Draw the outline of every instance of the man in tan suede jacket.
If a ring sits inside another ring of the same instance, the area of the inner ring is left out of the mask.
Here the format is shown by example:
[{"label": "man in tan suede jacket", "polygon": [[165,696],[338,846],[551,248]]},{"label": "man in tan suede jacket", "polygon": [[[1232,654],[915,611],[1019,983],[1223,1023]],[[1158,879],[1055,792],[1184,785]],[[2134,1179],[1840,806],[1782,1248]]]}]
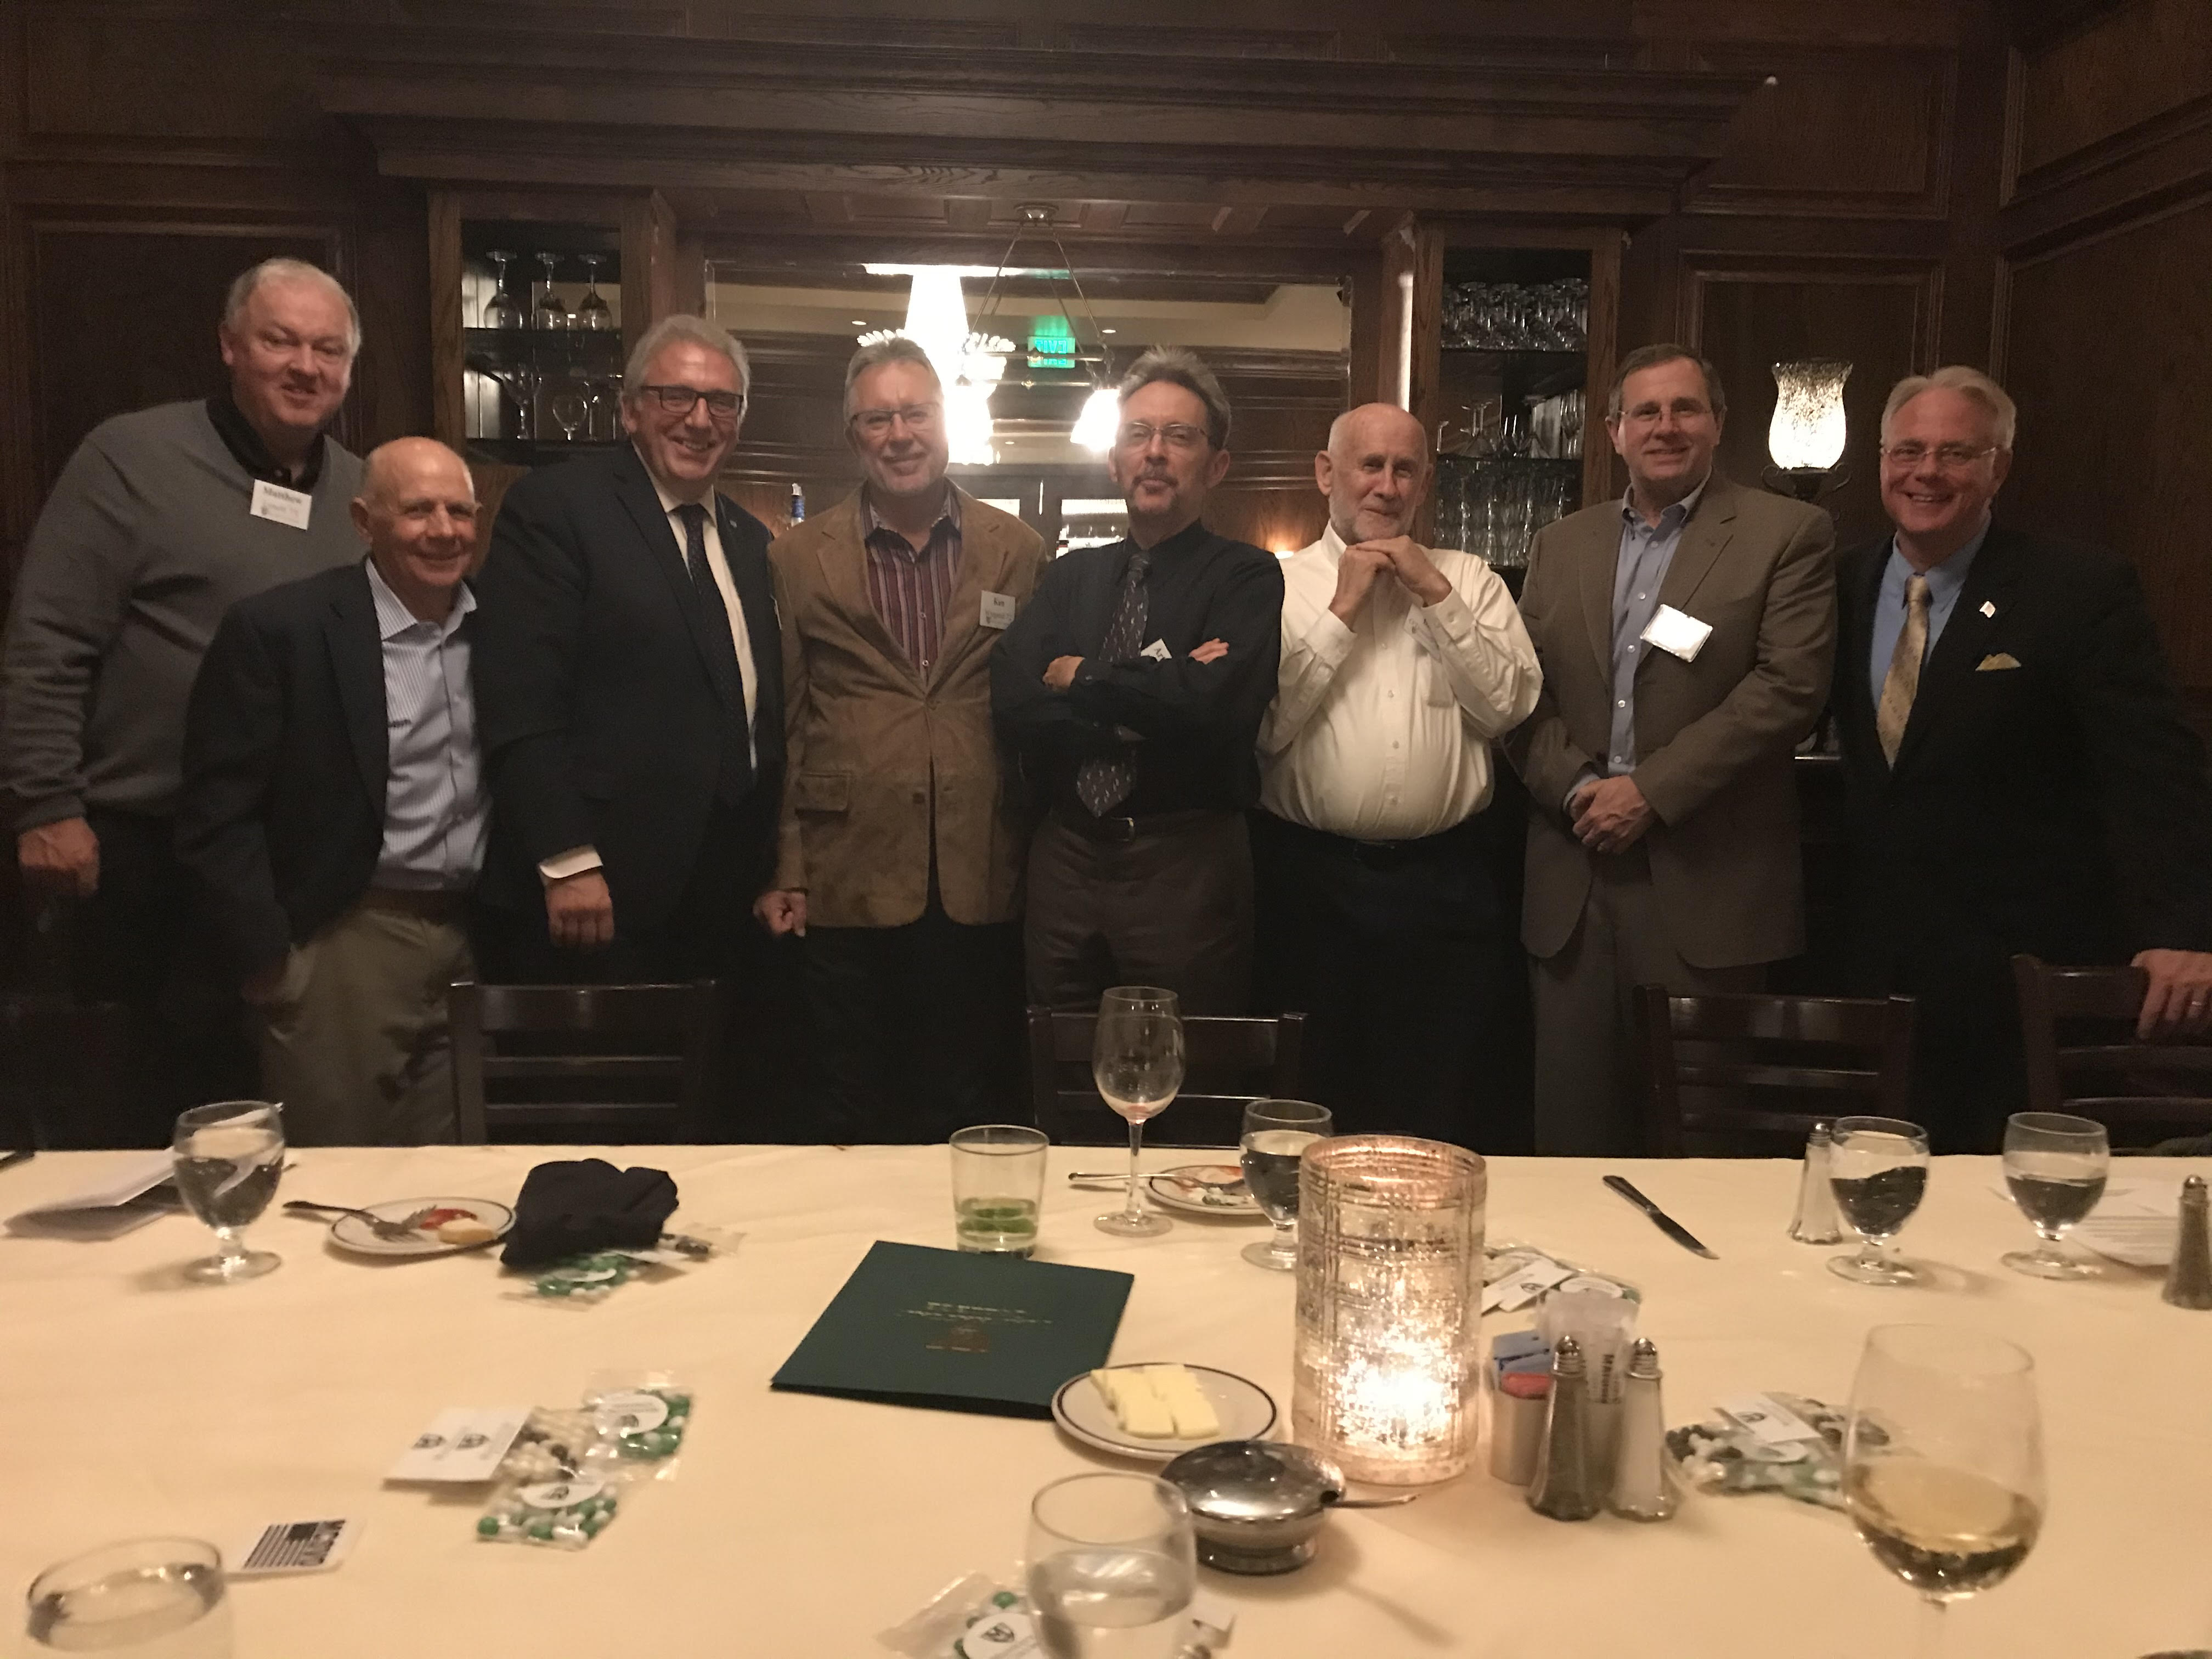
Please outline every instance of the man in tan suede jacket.
[{"label": "man in tan suede jacket", "polygon": [[755,909],[771,933],[800,934],[812,1060],[805,1139],[836,1143],[941,1140],[963,1124],[1025,1117],[1020,1084],[1021,972],[1018,915],[1023,854],[1030,828],[993,730],[988,664],[1001,633],[1032,593],[1048,556],[1042,538],[1019,520],[962,493],[945,478],[948,449],[939,380],[919,346],[902,337],[861,349],[847,370],[846,430],[866,477],[852,498],[787,532],[770,549],[783,636],[788,752],[776,878]]}]

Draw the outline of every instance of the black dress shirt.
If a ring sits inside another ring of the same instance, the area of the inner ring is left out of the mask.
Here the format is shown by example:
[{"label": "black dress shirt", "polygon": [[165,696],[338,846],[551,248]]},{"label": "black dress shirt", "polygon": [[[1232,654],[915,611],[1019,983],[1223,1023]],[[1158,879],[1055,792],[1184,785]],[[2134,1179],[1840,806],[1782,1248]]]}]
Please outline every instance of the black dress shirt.
[{"label": "black dress shirt", "polygon": [[[992,662],[994,714],[1040,796],[1061,810],[1086,817],[1073,787],[1080,762],[1133,740],[1136,783],[1114,815],[1135,817],[1191,809],[1243,810],[1257,799],[1256,732],[1277,684],[1283,582],[1279,564],[1272,554],[1194,526],[1154,545],[1144,583],[1148,604],[1140,649],[1158,644],[1166,652],[1110,664],[1097,654],[1111,624],[1134,543],[1071,551],[1048,565],[1033,598],[1002,637]],[[1048,689],[1042,678],[1054,659],[1073,655],[1085,659],[1070,689]],[[1190,659],[1193,650],[1215,638],[1228,645],[1227,655],[1205,665]]]},{"label": "black dress shirt", "polygon": [[312,494],[321,471],[325,447],[325,437],[319,432],[295,476],[276,462],[258,433],[252,427],[228,391],[210,396],[206,401],[209,419],[228,451],[249,477]]}]

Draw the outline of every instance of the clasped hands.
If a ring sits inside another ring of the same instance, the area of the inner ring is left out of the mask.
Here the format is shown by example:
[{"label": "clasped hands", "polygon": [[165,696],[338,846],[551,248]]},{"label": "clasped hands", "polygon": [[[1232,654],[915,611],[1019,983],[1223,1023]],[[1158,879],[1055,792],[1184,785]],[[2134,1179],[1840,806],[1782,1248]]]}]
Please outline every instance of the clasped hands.
[{"label": "clasped hands", "polygon": [[1619,854],[1634,844],[1655,822],[1656,814],[1631,775],[1601,778],[1585,785],[1571,797],[1569,805],[1573,832],[1585,847],[1595,852]]},{"label": "clasped hands", "polygon": [[1347,545],[1339,562],[1337,587],[1329,607],[1337,618],[1349,627],[1378,579],[1386,572],[1424,607],[1437,604],[1451,592],[1450,584],[1429,557],[1427,550],[1407,537]]}]

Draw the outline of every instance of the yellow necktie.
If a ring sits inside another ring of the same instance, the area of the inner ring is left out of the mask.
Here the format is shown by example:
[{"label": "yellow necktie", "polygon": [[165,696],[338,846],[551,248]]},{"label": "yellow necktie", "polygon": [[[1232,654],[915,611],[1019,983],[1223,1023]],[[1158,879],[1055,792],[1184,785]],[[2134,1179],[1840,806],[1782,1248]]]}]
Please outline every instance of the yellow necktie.
[{"label": "yellow necktie", "polygon": [[1917,693],[1927,641],[1929,591],[1925,578],[1917,574],[1909,577],[1906,586],[1906,617],[1883,683],[1877,714],[1877,731],[1887,760],[1894,764]]}]

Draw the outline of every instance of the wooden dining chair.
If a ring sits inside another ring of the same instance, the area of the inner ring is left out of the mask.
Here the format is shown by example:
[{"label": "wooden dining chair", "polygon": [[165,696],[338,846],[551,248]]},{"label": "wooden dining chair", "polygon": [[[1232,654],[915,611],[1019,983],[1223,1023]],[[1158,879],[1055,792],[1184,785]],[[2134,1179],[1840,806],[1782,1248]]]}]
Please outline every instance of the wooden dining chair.
[{"label": "wooden dining chair", "polygon": [[2136,1024],[2148,983],[2144,970],[2132,966],[2057,966],[2023,953],[2011,958],[2021,1015],[2030,1108],[2093,1118],[2113,1132],[2114,1140],[2140,1145],[2164,1138],[2212,1132],[2212,1039],[2143,1040],[2136,1037]]},{"label": "wooden dining chair", "polygon": [[1645,985],[1636,989],[1638,1033],[1645,1074],[1644,1133],[1648,1152],[1656,1156],[1795,1154],[1815,1122],[1859,1113],[1908,1119],[1914,1005],[1909,997],[1869,1000],[1746,994],[1670,996],[1662,986]]},{"label": "wooden dining chair", "polygon": [[463,981],[450,987],[454,1086],[459,1139],[470,1145],[500,1139],[620,1144],[701,1139],[720,1065],[722,1030],[720,987],[712,980],[688,983],[556,986],[483,985]]},{"label": "wooden dining chair", "polygon": [[[1293,1012],[1273,1018],[1190,1017],[1182,1019],[1186,1058],[1185,1084],[1170,1106],[1146,1126],[1147,1145],[1235,1147],[1242,1138],[1243,1109],[1252,1099],[1298,1097],[1305,1015]],[[1125,1145],[1128,1128],[1098,1093],[1090,1071],[1096,1013],[1062,1012],[1032,1006],[1028,1015],[1033,1105],[1037,1126],[1057,1145]]]}]

